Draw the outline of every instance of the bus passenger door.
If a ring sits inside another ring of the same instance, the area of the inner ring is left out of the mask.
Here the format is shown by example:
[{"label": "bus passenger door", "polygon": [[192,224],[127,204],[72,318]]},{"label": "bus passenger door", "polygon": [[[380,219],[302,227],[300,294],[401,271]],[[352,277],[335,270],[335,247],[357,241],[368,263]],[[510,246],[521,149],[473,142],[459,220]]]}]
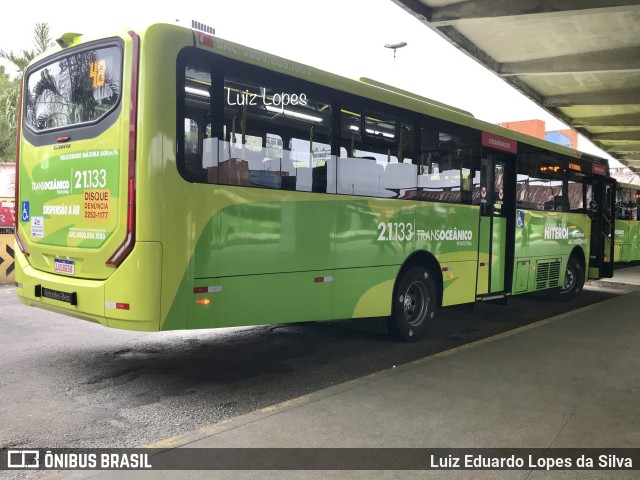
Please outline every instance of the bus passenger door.
[{"label": "bus passenger door", "polygon": [[591,198],[586,199],[589,206],[589,211],[592,222],[591,231],[591,239],[588,274],[589,279],[609,278],[613,277],[614,253],[615,215],[615,201],[616,183],[614,179],[594,175],[591,184]]},{"label": "bus passenger door", "polygon": [[477,295],[509,293],[512,278],[515,204],[515,182],[512,178],[515,164],[515,156],[483,149],[480,174],[480,228],[477,289]]}]

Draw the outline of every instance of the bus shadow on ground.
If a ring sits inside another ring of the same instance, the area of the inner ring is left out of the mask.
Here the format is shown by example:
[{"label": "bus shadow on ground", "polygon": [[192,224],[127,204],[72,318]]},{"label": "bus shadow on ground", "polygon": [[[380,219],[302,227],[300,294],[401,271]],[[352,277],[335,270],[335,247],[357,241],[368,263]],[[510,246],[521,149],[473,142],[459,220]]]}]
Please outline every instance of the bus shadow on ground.
[{"label": "bus shadow on ground", "polygon": [[113,385],[143,376],[157,383],[156,387],[169,394],[200,386],[219,386],[250,382],[258,377],[286,379],[296,375],[331,376],[335,371],[339,381],[411,361],[466,343],[478,340],[613,297],[615,293],[608,291],[588,290],[570,302],[549,301],[541,295],[510,299],[507,306],[481,303],[441,309],[426,339],[411,343],[405,343],[395,340],[386,333],[386,318],[377,318],[348,321],[298,323],[181,333],[176,335],[166,334],[139,342],[125,348],[96,351],[87,358],[85,350],[77,353],[85,361],[70,362],[85,372],[76,372],[86,379],[84,383],[89,386]]}]

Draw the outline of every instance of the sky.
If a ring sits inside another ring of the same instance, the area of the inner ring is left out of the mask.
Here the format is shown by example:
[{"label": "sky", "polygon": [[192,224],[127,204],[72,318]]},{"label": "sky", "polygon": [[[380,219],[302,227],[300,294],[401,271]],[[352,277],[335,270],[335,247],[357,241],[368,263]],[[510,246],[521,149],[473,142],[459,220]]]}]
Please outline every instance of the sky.
[{"label": "sky", "polygon": [[[471,112],[475,117],[491,123],[536,119],[545,121],[547,131],[563,129],[567,126],[436,34],[425,25],[390,0],[320,0],[313,2],[290,0],[194,0],[150,3],[127,0],[112,0],[100,5],[70,0],[59,5],[44,0],[29,0],[27,11],[18,15],[3,15],[0,19],[0,50],[33,49],[33,28],[37,22],[48,22],[54,39],[66,32],[88,33],[95,31],[112,32],[123,27],[130,28],[156,22],[189,24],[193,18],[216,29],[216,35],[233,41],[350,78],[368,77]],[[579,150],[608,158],[612,167],[623,166],[581,135],[578,146]],[[407,46],[397,50],[396,58],[384,45],[407,41]],[[11,72],[11,64],[1,63]]]}]

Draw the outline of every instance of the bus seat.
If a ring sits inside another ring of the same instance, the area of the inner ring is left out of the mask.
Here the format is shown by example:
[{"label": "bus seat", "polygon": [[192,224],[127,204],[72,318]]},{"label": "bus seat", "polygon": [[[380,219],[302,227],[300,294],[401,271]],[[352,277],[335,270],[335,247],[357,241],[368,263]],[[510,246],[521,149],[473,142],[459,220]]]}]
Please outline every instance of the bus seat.
[{"label": "bus seat", "polygon": [[311,192],[313,183],[313,170],[308,167],[300,167],[296,169],[294,173],[296,177],[296,191],[302,191]]},{"label": "bus seat", "polygon": [[280,171],[283,172],[283,175],[295,175],[295,167],[293,162],[291,159],[291,151],[284,149],[283,154],[280,165]]},{"label": "bus seat", "polygon": [[249,170],[264,170],[263,161],[265,153],[265,148],[258,151],[255,151],[248,148],[243,148],[243,158],[247,161],[249,166]]},{"label": "bus seat", "polygon": [[327,160],[326,165],[319,167],[314,167],[314,171],[321,172],[326,176],[326,193],[337,193],[336,177],[337,165],[337,158],[333,156]]},{"label": "bus seat", "polygon": [[347,158],[342,157],[338,159],[337,186],[337,193],[354,195],[371,196],[380,196],[380,180],[384,172],[384,168],[380,165],[368,159],[355,157]]},{"label": "bus seat", "polygon": [[218,142],[218,138],[204,138],[203,141],[203,147],[202,164],[203,168],[214,167],[218,166],[219,149]]},{"label": "bus seat", "polygon": [[417,187],[417,165],[401,163],[391,163],[386,165],[382,179],[381,191],[381,195],[385,197],[395,197],[402,196],[400,190],[415,190]]},{"label": "bus seat", "polygon": [[263,161],[262,168],[264,170],[272,172],[279,172],[280,170],[280,159],[267,159]]}]

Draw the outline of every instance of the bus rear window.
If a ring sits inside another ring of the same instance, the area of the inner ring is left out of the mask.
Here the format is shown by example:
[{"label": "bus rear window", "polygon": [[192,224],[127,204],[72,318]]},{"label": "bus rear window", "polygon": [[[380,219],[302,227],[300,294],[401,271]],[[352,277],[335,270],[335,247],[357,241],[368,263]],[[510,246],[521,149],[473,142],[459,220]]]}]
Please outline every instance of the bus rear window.
[{"label": "bus rear window", "polygon": [[122,50],[116,46],[105,46],[83,51],[57,58],[53,62],[40,66],[28,73],[27,81],[25,121],[30,128],[38,132],[47,130],[93,122],[107,115],[118,103],[121,93],[122,71]]}]

